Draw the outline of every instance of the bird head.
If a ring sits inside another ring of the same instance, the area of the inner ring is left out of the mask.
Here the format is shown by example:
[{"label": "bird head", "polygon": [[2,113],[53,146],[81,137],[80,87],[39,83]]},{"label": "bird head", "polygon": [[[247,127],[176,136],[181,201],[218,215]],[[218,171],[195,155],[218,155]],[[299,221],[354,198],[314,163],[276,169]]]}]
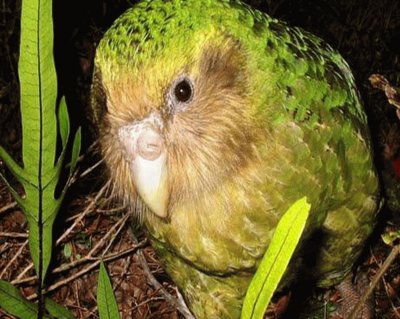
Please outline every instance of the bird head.
[{"label": "bird head", "polygon": [[134,205],[139,197],[154,214],[161,218],[167,218],[177,205],[195,201],[215,191],[222,182],[236,175],[256,157],[254,145],[257,133],[254,122],[254,96],[249,79],[249,56],[246,46],[226,28],[221,27],[222,15],[215,14],[215,7],[205,5],[208,1],[146,1],[128,11],[117,20],[101,41],[96,53],[94,81],[92,91],[92,102],[100,128],[100,142],[104,156],[116,188],[122,197]]}]

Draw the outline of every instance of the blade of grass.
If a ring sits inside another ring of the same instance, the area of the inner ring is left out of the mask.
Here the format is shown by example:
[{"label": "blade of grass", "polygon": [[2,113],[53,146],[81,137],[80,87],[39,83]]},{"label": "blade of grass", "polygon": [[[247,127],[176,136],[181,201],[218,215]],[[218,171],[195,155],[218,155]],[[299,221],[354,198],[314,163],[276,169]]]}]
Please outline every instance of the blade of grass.
[{"label": "blade of grass", "polygon": [[311,207],[307,202],[306,196],[294,203],[282,217],[277,226],[270,244],[248,288],[243,305],[241,319],[262,319],[272,296],[278,285],[286,269],[303,232],[309,213]]},{"label": "blade of grass", "polygon": [[101,262],[98,280],[97,295],[97,304],[99,312],[100,319],[115,319],[120,318],[118,308],[113,291],[113,289],[105,267],[103,262]]}]

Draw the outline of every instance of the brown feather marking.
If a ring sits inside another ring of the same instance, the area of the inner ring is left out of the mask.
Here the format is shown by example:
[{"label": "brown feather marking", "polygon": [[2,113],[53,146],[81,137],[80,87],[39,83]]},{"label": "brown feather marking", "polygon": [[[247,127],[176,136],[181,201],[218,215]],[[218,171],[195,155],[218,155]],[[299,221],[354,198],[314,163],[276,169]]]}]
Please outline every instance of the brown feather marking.
[{"label": "brown feather marking", "polygon": [[[245,54],[238,44],[229,39],[225,39],[220,43],[209,43],[203,49],[200,58],[191,57],[192,63],[181,65],[179,69],[160,69],[155,60],[155,67],[134,72],[135,76],[128,74],[119,74],[103,85],[108,112],[101,119],[100,143],[116,191],[126,204],[130,204],[135,212],[138,198],[127,159],[123,156],[124,148],[118,137],[118,131],[121,127],[143,119],[152,112],[160,114],[164,122],[163,134],[167,148],[170,195],[169,211],[173,211],[175,207],[183,202],[194,202],[204,198],[233,176],[244,174],[244,168],[249,165],[257,165],[258,154],[256,145],[261,139],[265,139],[265,131],[255,129],[249,105],[252,105],[248,76],[245,66]],[[183,74],[187,74],[193,78],[195,89],[194,97],[185,111],[166,116],[164,110],[166,104],[165,97],[172,82]],[[100,95],[99,100],[104,101]]]},{"label": "brown feather marking", "polygon": [[234,44],[230,40],[222,45],[216,45],[205,48],[198,64],[199,71],[195,81],[196,93],[191,105],[185,112],[176,114],[172,124],[168,128],[169,132],[166,134],[171,151],[169,161],[169,169],[171,173],[171,193],[175,203],[171,202],[171,209],[182,201],[195,201],[200,198],[204,198],[204,194],[212,192],[228,178],[237,174],[256,157],[254,145],[260,133],[255,131],[248,112],[248,83],[247,73],[243,66],[245,57],[238,46]]}]

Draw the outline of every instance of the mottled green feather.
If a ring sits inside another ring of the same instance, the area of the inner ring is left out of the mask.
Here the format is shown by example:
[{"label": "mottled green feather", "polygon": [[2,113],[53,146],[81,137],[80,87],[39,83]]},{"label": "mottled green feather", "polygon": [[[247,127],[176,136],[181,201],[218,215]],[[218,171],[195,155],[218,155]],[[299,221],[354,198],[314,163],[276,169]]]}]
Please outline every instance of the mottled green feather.
[{"label": "mottled green feather", "polygon": [[[213,56],[220,57],[210,64],[223,76],[225,71],[217,69],[229,52],[233,52],[225,63],[235,82],[219,96],[203,96],[204,101],[226,99],[225,106],[220,110],[209,109],[208,120],[200,122],[204,115],[201,110],[191,118],[195,131],[205,127],[201,134],[193,135],[193,139],[199,138],[191,160],[198,163],[199,171],[209,173],[196,175],[177,191],[167,221],[148,212],[143,222],[167,271],[180,288],[197,318],[238,318],[246,288],[270,240],[279,218],[297,198],[307,196],[312,208],[303,245],[298,250],[281,285],[289,284],[300,270],[314,276],[321,287],[338,283],[351,269],[373,227],[378,204],[379,186],[373,162],[366,118],[349,67],[337,52],[314,35],[276,20],[237,1],[217,0],[153,0],[141,2],[116,20],[101,42],[97,51],[93,103],[104,142],[123,123],[136,120],[151,112],[163,112],[165,93],[171,82],[182,73],[189,73],[200,82],[206,80],[204,66]],[[117,160],[113,157],[122,151],[111,140],[104,148],[105,157],[116,185],[127,199],[134,197],[118,179],[125,173],[113,174]],[[124,113],[125,101],[141,101],[141,95],[150,103]],[[303,259],[310,256],[314,259],[313,265],[304,269]],[[183,165],[175,170],[185,176],[188,168]],[[227,153],[216,157],[205,145],[210,145],[216,154]],[[192,141],[182,137],[176,144]],[[132,205],[137,211],[136,200],[131,200]],[[177,152],[176,159],[185,155]],[[202,134],[208,138],[201,141]]]}]

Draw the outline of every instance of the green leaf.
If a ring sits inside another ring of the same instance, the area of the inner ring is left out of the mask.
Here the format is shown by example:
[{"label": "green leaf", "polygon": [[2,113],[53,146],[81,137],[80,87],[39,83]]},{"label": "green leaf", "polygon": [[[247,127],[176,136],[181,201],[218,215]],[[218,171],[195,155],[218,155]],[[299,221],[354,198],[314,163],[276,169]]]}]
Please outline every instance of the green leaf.
[{"label": "green leaf", "polygon": [[20,207],[24,210],[25,210],[25,200],[20,196],[19,195],[9,183],[3,174],[0,171],[0,179],[3,180],[3,181],[8,188],[11,193]]},{"label": "green leaf", "polygon": [[67,107],[64,96],[61,97],[58,114],[59,131],[62,143],[62,148],[64,149],[68,140],[69,135],[70,127],[69,117]]},{"label": "green leaf", "polygon": [[[69,116],[65,102],[65,97],[61,98],[57,116],[56,117],[57,101],[57,81],[53,55],[53,39],[52,0],[23,0],[21,11],[20,49],[18,67],[20,86],[20,100],[22,124],[22,167],[16,163],[4,149],[0,146],[0,156],[8,167],[24,188],[24,198],[20,197],[7,181],[5,181],[16,200],[25,213],[29,228],[29,247],[33,262],[39,279],[38,290],[38,304],[31,309],[29,307],[30,303],[22,303],[26,309],[37,312],[38,317],[43,318],[43,301],[42,288],[51,258],[53,240],[52,235],[53,224],[57,213],[66,192],[65,186],[59,199],[55,199],[55,191],[62,169],[70,132]],[[69,170],[69,178],[76,164],[80,149],[80,129],[74,137],[71,164]],[[62,150],[56,164],[57,154],[57,134],[61,134]],[[49,300],[50,311],[56,311],[57,306]],[[11,295],[16,300],[16,291],[9,288]],[[57,118],[59,129],[57,132]],[[1,174],[0,178],[5,179]]]},{"label": "green leaf", "polygon": [[393,231],[387,231],[381,235],[381,237],[384,243],[389,246],[394,246],[396,241],[400,239],[400,230],[397,230]]},{"label": "green leaf", "polygon": [[24,183],[23,179],[25,179],[24,175],[24,171],[12,158],[5,150],[5,149],[0,146],[0,158],[2,158],[5,164],[10,171],[13,175],[20,183]]},{"label": "green leaf", "polygon": [[63,251],[64,255],[66,258],[70,258],[72,254],[72,244],[70,243],[66,243],[64,246]]},{"label": "green leaf", "polygon": [[[22,157],[23,167],[19,166],[4,149],[0,147],[0,156],[24,188],[25,194],[23,199],[7,184],[21,207],[24,211],[29,225],[29,242],[30,252],[41,284],[43,283],[51,257],[52,247],[52,228],[55,217],[65,193],[65,188],[58,200],[53,197],[63,165],[70,128],[69,118],[64,96],[60,101],[60,106],[58,111],[59,131],[63,148],[56,165],[57,121],[56,111],[57,81],[53,56],[53,37],[52,0],[23,0],[22,4],[21,17],[21,40],[18,66],[20,85],[20,98],[22,125]],[[71,165],[69,172],[70,177],[75,166],[80,149],[80,130],[74,138]]]},{"label": "green leaf", "polygon": [[[23,297],[18,289],[6,281],[0,280],[0,307],[6,311],[10,314],[17,317],[21,319],[29,319],[36,318],[38,313],[38,309],[37,304],[28,301]],[[46,316],[42,318],[50,319]]]},{"label": "green leaf", "polygon": [[113,291],[113,289],[105,267],[103,262],[101,262],[100,267],[98,282],[97,293],[97,304],[99,312],[100,319],[115,319],[120,318],[118,308]]},{"label": "green leaf", "polygon": [[[79,127],[74,137],[72,148],[71,160],[70,163],[66,166],[70,168],[69,169],[68,176],[69,174],[68,181],[69,181],[76,166],[78,159],[80,151],[81,143],[81,130]],[[60,196],[59,201],[62,201],[66,193],[68,185],[68,183],[66,183]]]},{"label": "green leaf", "polygon": [[307,202],[306,196],[295,202],[282,217],[277,226],[270,244],[261,262],[259,267],[250,284],[246,294],[242,310],[241,319],[262,319],[270,300],[280,281],[286,269],[303,232],[311,206]]},{"label": "green leaf", "polygon": [[50,260],[52,248],[52,225],[58,206],[54,198],[54,189],[49,188],[48,184],[55,185],[60,172],[53,169],[56,155],[57,130],[56,113],[57,80],[53,57],[53,37],[52,0],[22,0],[20,53],[18,65],[21,94],[20,98],[22,125],[22,157],[24,166],[23,173],[30,184],[22,183],[25,190],[25,211],[29,226],[29,241],[31,254],[39,279],[43,283]]},{"label": "green leaf", "polygon": [[46,298],[45,301],[45,307],[47,311],[48,311],[50,315],[58,319],[73,319],[75,318],[73,314],[68,311],[67,309],[48,298]]},{"label": "green leaf", "polygon": [[24,169],[26,173],[35,184],[41,181],[44,186],[51,177],[54,163],[56,146],[56,120],[55,113],[57,89],[57,81],[53,57],[53,37],[52,0],[26,0],[22,2],[20,55],[18,65],[21,93],[21,113],[23,124],[22,129],[23,157]]},{"label": "green leaf", "polygon": [[79,127],[75,135],[73,144],[72,148],[72,152],[70,166],[70,174],[75,169],[79,155],[80,151],[81,143],[81,130]]},{"label": "green leaf", "polygon": [[65,97],[63,96],[60,101],[60,103],[58,113],[59,132],[61,140],[62,148],[62,150],[53,169],[56,175],[62,168],[63,164],[66,152],[67,152],[67,143],[69,136],[70,133],[69,118],[67,110],[67,107],[65,103]]}]

